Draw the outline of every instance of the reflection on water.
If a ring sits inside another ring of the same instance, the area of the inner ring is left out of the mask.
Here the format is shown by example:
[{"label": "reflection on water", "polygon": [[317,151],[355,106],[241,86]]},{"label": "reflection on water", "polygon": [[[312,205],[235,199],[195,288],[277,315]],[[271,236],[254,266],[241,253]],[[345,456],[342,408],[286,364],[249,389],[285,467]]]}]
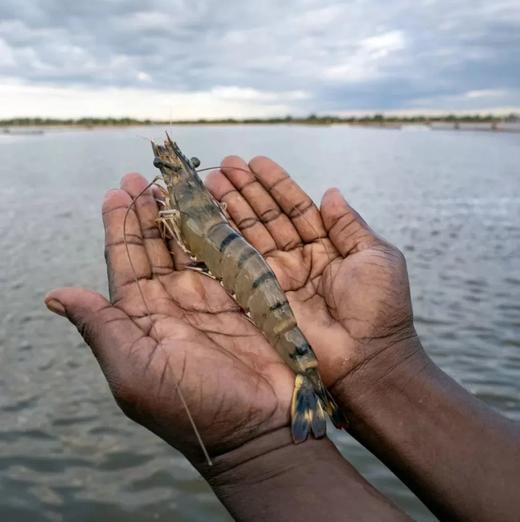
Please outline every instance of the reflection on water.
[{"label": "reflection on water", "polygon": [[[0,285],[3,295],[0,304],[0,515],[3,520],[209,520],[229,520],[209,489],[178,453],[144,429],[126,420],[116,407],[92,356],[69,325],[48,313],[41,303],[47,290],[57,285],[81,285],[105,292],[102,231],[99,208],[104,191],[117,184],[122,173],[138,170],[150,178],[154,175],[148,137],[159,138],[162,128],[52,132],[41,136],[0,136],[1,203],[0,208]],[[518,181],[520,135],[511,134],[395,131],[340,127],[181,127],[174,132],[188,154],[200,157],[205,165],[217,164],[224,155],[237,152],[247,158],[259,154],[269,155],[284,165],[317,200],[328,186],[339,186],[375,229],[403,250],[408,260],[417,327],[431,356],[447,372],[490,405],[512,418],[520,421],[520,185]],[[334,441],[364,475],[421,521],[432,517],[382,465],[345,434],[334,433]]]}]

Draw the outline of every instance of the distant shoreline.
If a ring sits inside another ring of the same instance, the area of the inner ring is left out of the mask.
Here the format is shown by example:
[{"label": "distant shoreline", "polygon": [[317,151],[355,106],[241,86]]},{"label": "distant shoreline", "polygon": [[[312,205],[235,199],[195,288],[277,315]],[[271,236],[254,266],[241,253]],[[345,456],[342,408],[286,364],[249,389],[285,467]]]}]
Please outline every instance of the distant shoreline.
[{"label": "distant shoreline", "polygon": [[206,126],[221,125],[295,125],[318,126],[345,125],[378,128],[396,129],[403,128],[418,128],[436,130],[471,130],[509,132],[520,132],[520,115],[512,114],[507,116],[485,115],[457,115],[394,117],[376,114],[371,116],[358,117],[310,116],[303,118],[289,117],[280,118],[216,119],[181,120],[174,121],[144,120],[128,118],[83,118],[75,119],[31,118],[16,118],[0,120],[0,134],[41,134],[43,130],[113,128],[144,126],[196,125]]}]

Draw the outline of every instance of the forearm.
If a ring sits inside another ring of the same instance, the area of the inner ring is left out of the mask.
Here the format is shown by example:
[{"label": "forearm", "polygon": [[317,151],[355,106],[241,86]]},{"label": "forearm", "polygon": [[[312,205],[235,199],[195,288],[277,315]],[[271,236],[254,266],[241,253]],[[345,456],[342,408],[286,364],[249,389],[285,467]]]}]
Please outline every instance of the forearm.
[{"label": "forearm", "polygon": [[520,428],[496,413],[461,387],[445,374],[426,356],[417,339],[402,347],[396,347],[394,357],[404,358],[404,362],[398,363],[396,359],[373,364],[371,369],[355,372],[351,379],[337,386],[335,391],[339,401],[347,412],[351,421],[351,433],[395,472],[441,519],[478,520],[512,520],[520,511],[520,497],[517,492],[520,481]]},{"label": "forearm", "polygon": [[270,521],[319,520],[326,517],[328,521],[342,520],[373,521],[408,520],[407,516],[376,490],[347,462],[343,459],[329,439],[309,440],[297,446],[292,443],[288,429],[283,429],[262,437],[223,456],[216,459],[213,468],[199,467],[201,473],[205,476],[219,498],[234,518],[241,521]]}]

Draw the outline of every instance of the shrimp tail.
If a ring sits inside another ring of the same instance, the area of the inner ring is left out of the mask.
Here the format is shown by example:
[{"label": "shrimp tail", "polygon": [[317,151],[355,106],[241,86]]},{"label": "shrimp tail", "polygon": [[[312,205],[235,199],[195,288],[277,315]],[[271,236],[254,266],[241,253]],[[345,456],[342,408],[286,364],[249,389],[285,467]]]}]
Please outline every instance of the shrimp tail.
[{"label": "shrimp tail", "polygon": [[317,370],[315,369],[309,369],[306,373],[313,386],[315,392],[318,397],[323,408],[331,420],[334,426],[339,429],[345,429],[348,427],[348,423],[344,415],[327,389],[324,385]]},{"label": "shrimp tail", "polygon": [[292,401],[291,428],[293,441],[297,444],[305,441],[311,434],[316,438],[320,438],[324,436],[326,432],[326,424],[325,413],[318,396],[310,379],[305,374],[298,374],[296,375]]},{"label": "shrimp tail", "polygon": [[326,422],[325,413],[327,413],[336,428],[347,428],[347,421],[334,400],[323,384],[316,370],[311,369],[304,374],[300,373],[296,375],[292,401],[292,419],[291,428],[293,440],[296,443],[304,442],[311,434],[315,438],[320,438],[324,436],[326,432]]}]

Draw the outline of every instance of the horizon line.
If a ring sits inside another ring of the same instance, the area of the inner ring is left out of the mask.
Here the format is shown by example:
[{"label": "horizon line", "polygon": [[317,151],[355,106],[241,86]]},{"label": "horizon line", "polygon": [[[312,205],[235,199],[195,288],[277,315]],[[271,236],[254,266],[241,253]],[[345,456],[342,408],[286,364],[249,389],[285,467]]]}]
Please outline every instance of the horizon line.
[{"label": "horizon line", "polygon": [[69,117],[37,116],[16,116],[0,118],[0,125],[23,123],[69,123],[108,122],[154,124],[167,124],[227,122],[245,123],[250,122],[279,122],[304,121],[327,121],[334,122],[368,120],[378,121],[391,120],[451,120],[470,119],[493,120],[520,119],[520,109],[509,112],[487,111],[445,111],[404,113],[383,111],[372,111],[360,113],[342,114],[321,114],[311,113],[305,116],[287,115],[279,116],[249,117],[245,118],[234,116],[215,118],[208,118],[204,117],[173,120],[171,119],[139,118],[127,116],[91,116]]}]

